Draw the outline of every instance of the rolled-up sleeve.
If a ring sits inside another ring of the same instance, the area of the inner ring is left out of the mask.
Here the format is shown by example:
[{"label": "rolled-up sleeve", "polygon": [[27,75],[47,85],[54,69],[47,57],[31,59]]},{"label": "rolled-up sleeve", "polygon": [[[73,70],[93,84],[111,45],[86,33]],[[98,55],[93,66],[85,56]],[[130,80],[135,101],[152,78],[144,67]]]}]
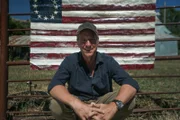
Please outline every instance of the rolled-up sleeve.
[{"label": "rolled-up sleeve", "polygon": [[68,64],[68,60],[69,59],[65,58],[59,67],[52,79],[48,87],[48,94],[51,90],[51,89],[57,85],[65,85],[65,83],[69,80],[70,76],[70,70]]},{"label": "rolled-up sleeve", "polygon": [[122,85],[126,84],[130,85],[136,89],[137,91],[139,90],[139,86],[136,80],[134,80],[121,66],[117,63],[118,62],[113,59],[115,58],[111,58],[110,62],[109,63],[110,71],[112,78],[117,84]]}]

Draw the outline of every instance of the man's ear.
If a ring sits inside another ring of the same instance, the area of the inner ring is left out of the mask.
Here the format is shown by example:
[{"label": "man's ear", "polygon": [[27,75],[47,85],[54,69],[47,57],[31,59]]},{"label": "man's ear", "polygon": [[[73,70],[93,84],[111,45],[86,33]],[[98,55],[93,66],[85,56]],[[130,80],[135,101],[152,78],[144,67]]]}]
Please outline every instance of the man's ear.
[{"label": "man's ear", "polygon": [[97,44],[99,44],[99,38],[96,43]]},{"label": "man's ear", "polygon": [[80,47],[80,41],[78,39],[77,42],[78,47]]}]

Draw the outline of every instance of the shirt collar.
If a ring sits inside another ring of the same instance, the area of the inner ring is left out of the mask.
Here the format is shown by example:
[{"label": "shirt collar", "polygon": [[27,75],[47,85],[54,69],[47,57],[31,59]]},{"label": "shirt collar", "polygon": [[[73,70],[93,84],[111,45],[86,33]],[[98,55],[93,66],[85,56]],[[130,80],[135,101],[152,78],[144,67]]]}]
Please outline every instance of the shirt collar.
[{"label": "shirt collar", "polygon": [[96,54],[96,64],[98,64],[102,62],[103,64],[103,61],[102,54],[98,52]]}]

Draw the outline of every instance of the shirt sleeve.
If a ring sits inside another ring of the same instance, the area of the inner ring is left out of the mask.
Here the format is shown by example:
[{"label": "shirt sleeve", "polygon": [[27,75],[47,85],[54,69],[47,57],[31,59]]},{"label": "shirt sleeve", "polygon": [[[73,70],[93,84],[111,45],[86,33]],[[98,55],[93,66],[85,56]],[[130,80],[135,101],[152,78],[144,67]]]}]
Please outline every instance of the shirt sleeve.
[{"label": "shirt sleeve", "polygon": [[130,85],[136,89],[138,92],[139,90],[139,86],[136,80],[135,80],[121,67],[118,62],[114,60],[115,59],[111,57],[111,59],[109,63],[110,71],[112,78],[117,84],[122,85],[126,84]]},{"label": "shirt sleeve", "polygon": [[48,87],[48,94],[51,90],[51,89],[57,85],[65,85],[65,84],[70,78],[70,74],[69,63],[68,65],[69,62],[67,58],[66,57],[60,65],[58,69],[52,79]]}]

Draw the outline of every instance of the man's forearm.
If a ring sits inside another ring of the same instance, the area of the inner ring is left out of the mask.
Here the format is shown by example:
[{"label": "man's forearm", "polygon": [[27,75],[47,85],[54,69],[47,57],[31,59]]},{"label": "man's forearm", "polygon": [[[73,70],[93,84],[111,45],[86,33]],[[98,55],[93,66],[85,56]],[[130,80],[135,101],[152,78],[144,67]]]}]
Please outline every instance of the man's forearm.
[{"label": "man's forearm", "polygon": [[81,101],[71,94],[69,92],[65,86],[61,85],[58,85],[53,88],[52,89],[50,92],[51,96],[57,100],[58,100],[64,103],[65,104],[66,104],[72,107],[74,106],[75,102],[81,102]]},{"label": "man's forearm", "polygon": [[131,100],[135,95],[137,91],[136,90],[135,88],[127,84],[123,85],[122,85],[116,98],[114,98],[121,101],[125,104]]}]

